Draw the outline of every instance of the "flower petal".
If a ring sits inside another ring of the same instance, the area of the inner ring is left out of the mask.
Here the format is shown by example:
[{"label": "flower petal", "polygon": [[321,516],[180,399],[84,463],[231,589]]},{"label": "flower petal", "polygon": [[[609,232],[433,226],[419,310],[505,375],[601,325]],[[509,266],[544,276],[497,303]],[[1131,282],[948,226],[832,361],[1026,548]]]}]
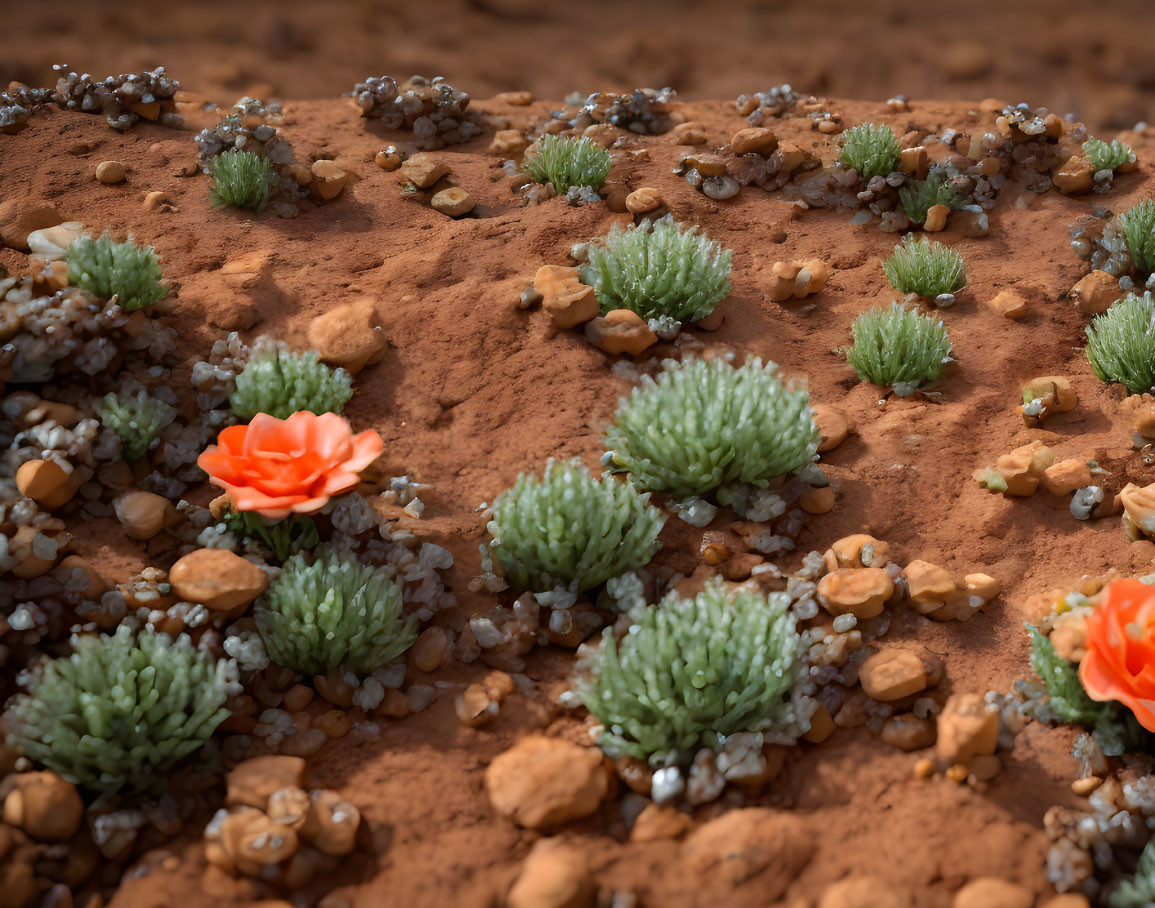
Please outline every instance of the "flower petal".
[{"label": "flower petal", "polygon": [[338,464],[341,469],[354,473],[358,473],[365,469],[381,455],[384,446],[382,438],[376,431],[370,430],[359,433],[352,438],[352,455],[345,462]]}]

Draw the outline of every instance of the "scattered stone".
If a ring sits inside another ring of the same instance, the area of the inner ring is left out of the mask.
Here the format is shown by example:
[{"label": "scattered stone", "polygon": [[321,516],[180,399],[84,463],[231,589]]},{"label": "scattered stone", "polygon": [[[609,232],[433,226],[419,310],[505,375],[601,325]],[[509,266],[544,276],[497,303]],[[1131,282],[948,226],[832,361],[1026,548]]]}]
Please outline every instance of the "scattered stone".
[{"label": "scattered stone", "polygon": [[268,582],[267,574],[250,561],[225,549],[201,548],[182,556],[172,567],[169,573],[169,581],[177,595],[188,602],[199,603],[214,611],[229,612],[247,607],[266,589]]},{"label": "scattered stone", "polygon": [[989,781],[999,774],[1002,768],[1001,761],[997,755],[977,755],[970,760],[969,769],[969,777],[976,781],[983,782]]},{"label": "scattered stone", "polygon": [[266,868],[273,868],[292,857],[299,847],[299,840],[295,831],[272,820],[260,810],[243,810],[230,813],[220,826],[220,844],[224,852],[239,872],[251,876],[260,876]]},{"label": "scattered stone", "polygon": [[348,180],[348,172],[333,161],[321,159],[314,162],[311,167],[312,178],[311,191],[322,200],[332,200],[341,194]]},{"label": "scattered stone", "polygon": [[444,214],[451,217],[461,217],[474,209],[476,202],[468,192],[460,187],[450,187],[436,193],[431,200],[431,207]]},{"label": "scattered stone", "polygon": [[54,207],[48,206],[34,206],[24,207],[23,200],[13,197],[0,202],[0,240],[5,246],[25,252],[30,252],[29,237],[31,233],[60,225],[65,220]]},{"label": "scattered stone", "polygon": [[1019,320],[1027,313],[1027,302],[1018,292],[1012,289],[1008,289],[1000,292],[988,302],[988,306],[998,315],[1011,320]]},{"label": "scattered stone", "polygon": [[656,210],[664,206],[664,201],[658,190],[651,187],[642,187],[633,191],[626,196],[625,203],[627,209],[631,214],[642,215]]},{"label": "scattered stone", "polygon": [[877,876],[861,876],[848,878],[828,886],[824,891],[816,908],[915,908],[915,901],[910,889]]},{"label": "scattered stone", "polygon": [[820,703],[811,717],[809,730],[801,737],[809,743],[820,744],[829,738],[834,732],[836,728],[833,718],[828,708]]},{"label": "scattered stone", "polygon": [[886,571],[880,568],[843,568],[824,575],[819,582],[817,591],[820,604],[832,615],[852,614],[861,621],[882,614],[885,603],[894,593],[894,584]]},{"label": "scattered stone", "polygon": [[1094,270],[1084,277],[1073,286],[1069,293],[1075,300],[1080,312],[1085,315],[1095,315],[1106,311],[1122,295],[1116,277],[1104,271]]},{"label": "scattered stone", "polygon": [[1095,167],[1090,160],[1082,156],[1074,156],[1052,173],[1052,181],[1057,189],[1064,195],[1082,193],[1091,191],[1094,185]]},{"label": "scattered stone", "polygon": [[825,554],[824,560],[828,570],[834,571],[840,568],[857,568],[864,567],[883,568],[888,562],[889,544],[866,534],[853,534],[835,541]]},{"label": "scattered stone", "polygon": [[356,834],[361,822],[360,811],[337,792],[328,790],[317,790],[310,795],[312,801],[301,834],[324,854],[337,857],[352,853],[356,843]]},{"label": "scattered stone", "polygon": [[861,665],[859,677],[862,688],[871,699],[883,702],[899,700],[924,690],[928,686],[926,670],[920,658],[908,649],[890,648],[881,651],[866,659]]},{"label": "scattered stone", "polygon": [[936,729],[934,723],[913,713],[903,713],[887,719],[880,732],[880,738],[884,743],[908,752],[932,746],[936,739]]},{"label": "scattered stone", "polygon": [[994,472],[1001,481],[1001,491],[1010,496],[1026,497],[1034,494],[1046,469],[1053,464],[1053,452],[1039,441],[1035,441],[1012,451],[999,457],[993,471],[982,470],[975,475],[985,477],[988,472]]},{"label": "scattered stone", "polygon": [[521,156],[528,147],[529,141],[521,131],[516,129],[497,130],[488,150],[492,153],[508,158],[516,158]]},{"label": "scattered stone", "polygon": [[1093,479],[1090,467],[1085,461],[1076,458],[1072,458],[1053,464],[1044,471],[1041,483],[1046,490],[1056,495],[1066,495],[1093,484]]},{"label": "scattered stone", "polygon": [[608,775],[602,764],[601,752],[595,748],[584,748],[563,740],[537,735],[524,737],[510,749],[494,758],[485,772],[485,784],[491,803],[499,813],[525,828],[544,829],[595,813],[608,791]]},{"label": "scattered stone", "polygon": [[931,778],[935,772],[935,762],[929,758],[923,758],[916,762],[913,768],[913,773],[916,779],[925,780]]},{"label": "scattered stone", "polygon": [[970,594],[978,596],[987,602],[997,597],[1002,592],[1002,582],[984,573],[973,573],[964,576],[964,584],[966,591]]},{"label": "scattered stone", "polygon": [[266,809],[270,796],[280,788],[304,788],[305,759],[299,757],[280,755],[268,755],[248,759],[235,766],[227,775],[226,806],[245,805],[262,810]]},{"label": "scattered stone", "polygon": [[585,328],[586,337],[594,346],[610,354],[626,354],[636,357],[658,342],[658,337],[649,327],[646,321],[633,311],[625,309],[618,309],[609,311],[604,317],[599,317],[587,322]]},{"label": "scattered stone", "polygon": [[168,194],[162,191],[150,191],[144,196],[143,205],[147,210],[174,210],[174,207]]},{"label": "scattered stone", "polygon": [[420,152],[409,157],[400,167],[400,171],[403,177],[420,189],[428,189],[449,172],[448,166],[443,162],[424,152]]},{"label": "scattered stone", "polygon": [[693,831],[682,846],[682,857],[689,869],[700,879],[710,879],[716,897],[724,901],[728,891],[741,889],[757,893],[759,904],[769,904],[780,898],[810,860],[815,846],[814,836],[803,820],[790,813],[766,808],[743,808],[730,811]]},{"label": "scattered stone", "polygon": [[834,449],[843,443],[850,434],[851,428],[849,419],[845,412],[835,407],[820,403],[811,403],[815,422],[820,432],[820,440],[817,450],[821,453]]},{"label": "scattered stone", "polygon": [[132,490],[119,497],[114,503],[114,512],[130,538],[137,540],[151,539],[178,518],[177,511],[168,499],[154,493],[141,490]]},{"label": "scattered stone", "polygon": [[922,227],[925,232],[940,232],[945,229],[951,209],[947,206],[942,204],[935,204],[928,208],[926,217]]},{"label": "scattered stone", "polygon": [[673,144],[687,146],[696,146],[708,144],[708,135],[703,125],[696,122],[686,122],[678,124],[671,130],[670,135]]},{"label": "scattered stone", "polygon": [[1023,386],[1024,394],[1042,401],[1043,405],[1048,413],[1057,412],[1067,412],[1075,409],[1078,403],[1078,396],[1069,379],[1062,376],[1042,376],[1032,379]]},{"label": "scattered stone", "polygon": [[586,860],[580,851],[565,839],[543,838],[536,842],[527,857],[520,873],[509,892],[504,904],[509,908],[593,908],[597,898],[597,889]]},{"label": "scattered stone", "polygon": [[484,685],[475,683],[467,686],[465,690],[455,699],[455,711],[460,721],[468,727],[479,727],[497,716],[499,712],[499,704],[490,697],[487,689]]},{"label": "scattered stone", "polygon": [[643,843],[680,838],[690,826],[690,817],[672,806],[649,803],[639,813],[630,831],[630,841],[634,843]]},{"label": "scattered stone", "polygon": [[804,512],[814,515],[820,515],[830,512],[836,504],[836,494],[833,486],[807,489],[800,497],[799,505]]},{"label": "scattered stone", "polygon": [[515,106],[528,106],[533,102],[534,98],[532,92],[525,90],[516,90],[501,92],[494,96],[495,101]]},{"label": "scattered stone", "polygon": [[109,583],[87,560],[76,555],[69,555],[62,559],[56,569],[56,576],[68,587],[70,581],[63,579],[71,573],[78,570],[83,571],[88,579],[88,584],[86,588],[80,591],[83,598],[95,601],[112,587]]},{"label": "scattered stone", "polygon": [[374,162],[378,167],[387,172],[392,172],[398,170],[403,163],[403,159],[399,151],[393,145],[375,154]]},{"label": "scattered stone", "polygon": [[75,786],[51,771],[25,772],[13,776],[14,787],[3,801],[3,819],[5,823],[21,829],[34,839],[42,841],[61,842],[68,840],[78,831],[84,814],[84,804]]},{"label": "scattered stone", "polygon": [[410,655],[414,665],[418,670],[425,672],[433,672],[449,659],[449,638],[447,632],[442,627],[430,627],[423,631],[418,637],[410,651]]},{"label": "scattered stone", "polygon": [[1133,541],[1145,536],[1155,536],[1155,484],[1141,487],[1129,482],[1118,495],[1124,511],[1124,527]]},{"label": "scattered stone", "polygon": [[731,150],[735,155],[756,154],[767,158],[778,148],[778,140],[774,133],[766,128],[752,127],[740,130],[731,137],[730,146]]},{"label": "scattered stone", "polygon": [[999,723],[998,711],[989,709],[982,696],[977,694],[955,694],[949,698],[938,717],[937,726],[936,756],[940,765],[967,764],[974,756],[994,754],[997,746]]},{"label": "scattered stone", "polygon": [[79,486],[73,477],[79,471],[68,472],[55,461],[49,460],[30,460],[22,464],[17,471],[16,482],[19,493],[51,509],[64,504],[74,496]]},{"label": "scattered stone", "polygon": [[926,179],[929,172],[930,161],[926,148],[920,147],[907,148],[900,151],[897,167],[897,171],[920,180]]},{"label": "scattered stone", "polygon": [[311,321],[307,331],[307,339],[310,347],[318,351],[322,361],[330,365],[341,367],[354,374],[381,359],[387,347],[387,341],[379,325],[375,302],[367,296],[329,309]]},{"label": "scattered stone", "polygon": [[1091,908],[1091,904],[1088,900],[1086,896],[1076,893],[1064,893],[1052,897],[1041,903],[1038,908]]},{"label": "scattered stone", "polygon": [[593,319],[598,316],[599,306],[593,287],[582,283],[576,267],[552,265],[542,265],[534,277],[534,289],[542,295],[542,306],[560,328],[570,328]]},{"label": "scattered stone", "polygon": [[957,587],[952,577],[944,568],[916,558],[908,564],[903,573],[907,581],[910,603],[920,614],[928,614],[942,607],[956,591]]},{"label": "scattered stone", "polygon": [[1031,891],[1020,885],[992,877],[974,880],[964,886],[956,893],[952,904],[954,908],[1031,908],[1034,904],[1034,896]]},{"label": "scattered stone", "polygon": [[124,165],[117,161],[110,160],[99,163],[95,170],[95,177],[101,184],[111,185],[122,183],[126,178],[126,171]]},{"label": "scattered stone", "polygon": [[801,299],[824,289],[830,276],[830,268],[823,262],[815,258],[803,261],[790,263],[776,262],[772,268],[772,277],[766,292],[769,299],[775,302],[782,302],[792,299]]}]

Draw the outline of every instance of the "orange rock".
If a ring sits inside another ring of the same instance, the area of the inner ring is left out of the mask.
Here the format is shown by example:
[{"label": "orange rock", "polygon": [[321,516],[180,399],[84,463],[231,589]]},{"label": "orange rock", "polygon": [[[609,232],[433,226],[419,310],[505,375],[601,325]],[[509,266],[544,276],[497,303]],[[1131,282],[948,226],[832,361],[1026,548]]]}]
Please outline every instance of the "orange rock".
[{"label": "orange rock", "polygon": [[253,563],[225,549],[201,548],[182,556],[172,567],[169,573],[169,581],[178,596],[187,601],[201,604],[213,611],[229,612],[249,605],[264,591],[268,583],[268,575]]},{"label": "orange rock", "polygon": [[340,367],[354,374],[381,359],[388,344],[379,324],[375,301],[367,296],[328,309],[309,323],[306,336],[310,347],[317,350],[322,361],[330,365]]},{"label": "orange rock", "polygon": [[880,737],[884,743],[907,752],[923,749],[934,744],[936,739],[936,727],[930,720],[922,718],[913,713],[905,713],[890,717],[882,726]]},{"label": "orange rock", "polygon": [[832,486],[817,488],[812,488],[803,493],[799,500],[799,505],[804,512],[815,515],[825,514],[833,510],[836,503],[836,494]]},{"label": "orange rock", "polygon": [[809,730],[801,737],[808,742],[817,744],[824,742],[835,732],[836,726],[828,709],[820,703],[811,718]]},{"label": "orange rock", "polygon": [[627,354],[636,357],[658,342],[658,337],[648,326],[645,320],[631,310],[619,309],[608,312],[603,318],[596,318],[586,323],[585,331],[587,339],[595,346],[610,354]]},{"label": "orange rock", "polygon": [[841,568],[866,567],[882,568],[889,562],[888,554],[889,548],[887,543],[866,534],[853,534],[835,541],[825,555],[826,566],[832,571]]},{"label": "orange rock", "polygon": [[227,775],[226,806],[245,805],[262,810],[266,809],[270,794],[282,788],[304,788],[305,760],[299,757],[279,755],[269,755],[252,758],[239,763]]},{"label": "orange rock", "polygon": [[1093,484],[1091,471],[1089,465],[1083,460],[1076,458],[1072,458],[1053,464],[1044,471],[1041,483],[1047,491],[1057,495],[1065,495],[1070,494],[1079,489]]},{"label": "orange rock", "polygon": [[915,653],[907,649],[889,648],[875,654],[864,661],[860,668],[860,682],[864,691],[872,699],[883,702],[898,700],[927,689],[927,675],[923,663]]},{"label": "orange rock", "polygon": [[426,153],[422,152],[411,156],[400,166],[400,172],[404,178],[420,189],[426,189],[432,187],[435,183],[449,172],[448,166],[443,162]]},{"label": "orange rock", "polygon": [[927,614],[941,608],[956,591],[956,585],[949,572],[938,566],[920,559],[916,559],[908,564],[903,573],[907,581],[909,595],[912,607],[921,614]]},{"label": "orange rock", "polygon": [[920,180],[925,179],[929,173],[930,164],[927,149],[921,147],[907,148],[900,151],[897,167],[898,171]]},{"label": "orange rock", "polygon": [[818,584],[818,598],[823,607],[832,615],[852,614],[861,620],[874,617],[881,613],[886,602],[894,592],[894,584],[884,569],[876,568],[850,568],[837,570],[823,576]]},{"label": "orange rock", "polygon": [[731,151],[736,155],[751,154],[757,154],[763,157],[768,157],[778,148],[778,139],[770,129],[756,127],[741,129],[732,136],[730,143]]},{"label": "orange rock", "polygon": [[593,908],[597,898],[597,887],[591,874],[586,860],[578,848],[565,839],[543,838],[535,843],[504,902],[507,908]]},{"label": "orange rock", "polygon": [[523,154],[530,142],[520,130],[514,129],[497,130],[488,150],[492,153],[498,154],[508,158],[516,158]]},{"label": "orange rock", "polygon": [[989,709],[982,696],[977,694],[955,694],[950,697],[938,717],[937,728],[936,755],[940,765],[967,764],[974,755],[994,754],[997,746],[999,719],[997,710]]},{"label": "orange rock", "polygon": [[485,772],[485,783],[490,802],[499,813],[525,828],[542,829],[587,816],[595,812],[608,792],[608,779],[599,750],[540,735],[528,735],[492,760]]},{"label": "orange rock", "polygon": [[1033,892],[1025,887],[1005,880],[989,877],[974,880],[965,885],[956,893],[951,908],[1032,908],[1035,900]]},{"label": "orange rock", "polygon": [[1070,291],[1070,295],[1075,299],[1080,313],[1087,315],[1095,315],[1104,312],[1122,295],[1116,278],[1107,272],[1095,270],[1091,272],[1075,284]]},{"label": "orange rock", "polygon": [[84,804],[75,786],[51,771],[18,773],[12,779],[15,785],[3,802],[3,819],[5,823],[21,829],[35,840],[56,842],[68,841],[78,831],[84,814]]},{"label": "orange rock", "polygon": [[471,195],[461,187],[450,187],[436,193],[432,198],[430,204],[437,211],[451,217],[460,217],[472,211],[477,204]]},{"label": "orange rock", "polygon": [[940,232],[946,228],[947,220],[951,210],[948,206],[940,204],[934,204],[928,209],[926,218],[923,224],[924,231],[928,232]]},{"label": "orange rock", "polygon": [[61,506],[73,497],[80,484],[73,481],[73,475],[77,471],[68,472],[55,461],[49,460],[30,460],[21,465],[17,471],[16,478],[17,488],[21,494],[51,508]]},{"label": "orange rock", "polygon": [[1095,166],[1084,156],[1074,156],[1052,173],[1052,181],[1057,189],[1064,195],[1088,192],[1093,188],[1095,171]]},{"label": "orange rock", "polygon": [[634,843],[642,843],[680,838],[690,826],[690,817],[674,807],[649,803],[638,815],[630,831],[630,841]]},{"label": "orange rock", "polygon": [[850,421],[844,411],[830,405],[812,402],[811,406],[820,435],[820,441],[817,449],[819,453],[834,449],[844,442],[850,433],[851,429]]},{"label": "orange rock", "polygon": [[1017,320],[1023,317],[1027,311],[1027,302],[1018,292],[1012,289],[1008,289],[1000,292],[994,297],[988,301],[988,306],[997,314],[1011,320]]},{"label": "orange rock", "polygon": [[651,187],[642,187],[626,195],[625,204],[627,209],[631,214],[639,215],[654,211],[663,205],[664,201],[659,191]]},{"label": "orange rock", "polygon": [[542,295],[542,306],[560,328],[570,328],[594,319],[598,315],[599,307],[594,288],[581,282],[577,268],[569,266],[542,265],[534,277],[534,289]]}]

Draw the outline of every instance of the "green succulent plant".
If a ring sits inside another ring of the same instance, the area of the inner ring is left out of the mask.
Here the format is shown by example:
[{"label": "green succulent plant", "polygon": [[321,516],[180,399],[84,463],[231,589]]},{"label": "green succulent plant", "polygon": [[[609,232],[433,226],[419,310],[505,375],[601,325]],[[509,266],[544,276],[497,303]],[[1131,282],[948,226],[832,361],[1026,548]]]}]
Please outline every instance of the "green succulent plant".
[{"label": "green succulent plant", "polygon": [[697,321],[712,312],[716,304],[730,293],[731,253],[692,227],[682,227],[667,216],[652,223],[648,220],[625,229],[618,225],[613,226],[607,237],[590,244],[588,263],[579,268],[582,281],[593,286],[603,315],[614,309],[629,309],[646,319],[668,317],[681,322]]},{"label": "green succulent plant", "polygon": [[870,123],[864,123],[845,130],[843,136],[840,163],[844,166],[853,168],[863,180],[869,180],[876,176],[885,176],[892,172],[900,154],[899,144],[891,128],[887,126]]},{"label": "green succulent plant", "polygon": [[1149,393],[1155,389],[1155,298],[1149,292],[1139,295],[1129,293],[1091,321],[1085,330],[1087,338],[1086,354],[1096,376],[1106,382],[1121,382],[1134,394]]},{"label": "green succulent plant", "polygon": [[228,714],[221,663],[194,648],[186,634],[175,639],[143,630],[136,635],[123,625],[114,634],[77,637],[72,655],[53,660],[32,677],[27,693],[14,697],[5,719],[14,730],[8,739],[13,748],[78,785],[99,793],[125,789],[142,790],[165,784],[164,773],[183,758],[200,749]]},{"label": "green succulent plant", "polygon": [[1149,274],[1155,271],[1155,199],[1146,199],[1118,216],[1119,227],[1135,267],[1144,273]]},{"label": "green succulent plant", "polygon": [[612,160],[610,153],[587,138],[580,138],[546,135],[541,137],[522,159],[521,170],[537,183],[552,183],[557,193],[564,194],[574,187],[590,187],[596,191],[601,188],[611,168]]},{"label": "green succulent plant", "polygon": [[941,204],[953,209],[958,207],[963,203],[963,199],[956,191],[941,170],[935,169],[930,172],[925,180],[908,180],[899,190],[900,201],[906,215],[912,223],[923,224],[926,220],[930,207]]},{"label": "green succulent plant", "polygon": [[353,393],[352,376],[342,368],[334,369],[320,362],[318,352],[294,353],[283,344],[262,337],[254,345],[244,369],[236,378],[234,389],[230,397],[230,407],[240,420],[249,420],[258,413],[265,413],[284,420],[294,412],[309,411],[319,415],[328,412],[340,413]]},{"label": "green succulent plant", "polygon": [[891,285],[902,294],[914,293],[929,298],[957,291],[967,284],[965,263],[960,253],[940,243],[931,241],[924,236],[916,238],[908,234],[901,243],[895,246],[892,256],[883,263],[883,269]]},{"label": "green succulent plant", "polygon": [[120,436],[122,454],[127,461],[137,461],[146,454],[164,429],[174,421],[177,412],[173,407],[141,390],[134,395],[118,394],[109,394],[100,399],[95,406],[98,418],[105,427],[113,429]]},{"label": "green succulent plant", "polygon": [[234,149],[215,156],[208,162],[213,183],[210,193],[210,201],[215,206],[227,206],[262,211],[267,205],[277,188],[280,178],[271,161],[250,151]]},{"label": "green succulent plant", "polygon": [[139,247],[130,239],[125,242],[116,242],[106,230],[98,239],[82,236],[73,241],[66,254],[69,283],[86,291],[99,298],[108,300],[116,295],[119,306],[130,313],[153,304],[167,296],[168,288],[160,283],[162,275],[157,255],[153,247]]},{"label": "green succulent plant", "polygon": [[726,736],[736,733],[786,729],[796,719],[790,699],[802,647],[786,593],[763,593],[741,588],[729,589],[716,579],[692,599],[670,595],[657,607],[646,608],[619,643],[610,627],[605,630],[602,644],[591,659],[589,676],[578,683],[578,696],[605,729],[598,742],[609,755],[656,761],[676,751],[691,752],[702,746],[718,749]]},{"label": "green succulent plant", "polygon": [[667,518],[630,484],[606,475],[596,480],[580,462],[562,464],[550,460],[541,479],[522,474],[511,488],[497,495],[488,529],[493,538],[491,550],[511,584],[520,589],[545,592],[561,587],[583,592],[648,563],[660,546],[657,538]]},{"label": "green succulent plant", "polygon": [[936,381],[941,377],[944,365],[950,358],[951,345],[947,331],[942,321],[892,303],[890,309],[873,309],[858,316],[852,326],[853,345],[846,350],[847,359],[861,380],[880,386],[913,385]]},{"label": "green succulent plant", "polygon": [[698,495],[738,481],[765,487],[770,480],[810,463],[820,440],[805,386],[792,387],[780,381],[776,364],[753,358],[736,367],[718,357],[709,362],[698,359],[677,363],[668,361],[656,380],[645,375],[629,397],[621,399],[612,424],[606,430],[605,442],[613,469],[628,472],[637,487],[681,496]]},{"label": "green succulent plant", "polygon": [[1155,839],[1151,839],[1144,848],[1140,856],[1134,875],[1118,884],[1109,894],[1107,902],[1109,908],[1147,908],[1155,903]]},{"label": "green succulent plant", "polygon": [[1114,171],[1122,165],[1136,161],[1136,155],[1131,148],[1118,140],[1114,140],[1109,143],[1095,138],[1090,138],[1082,146],[1083,153],[1091,162],[1097,171],[1106,170]]},{"label": "green succulent plant", "polygon": [[254,617],[268,656],[278,665],[306,674],[323,674],[338,668],[365,676],[390,663],[410,648],[417,636],[417,618],[404,616],[401,589],[383,569],[364,564],[352,555],[322,546],[310,558],[300,553],[287,558],[281,572],[256,603]]}]

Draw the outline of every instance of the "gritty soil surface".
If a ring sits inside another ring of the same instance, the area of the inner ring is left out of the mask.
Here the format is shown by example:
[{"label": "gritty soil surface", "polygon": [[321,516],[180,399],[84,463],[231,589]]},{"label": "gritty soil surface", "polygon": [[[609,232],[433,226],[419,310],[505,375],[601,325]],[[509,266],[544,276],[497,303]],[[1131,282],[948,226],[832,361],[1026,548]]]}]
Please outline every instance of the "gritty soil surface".
[{"label": "gritty soil surface", "polygon": [[[61,112],[37,117],[23,133],[0,137],[0,189],[4,196],[58,205],[63,215],[155,245],[178,291],[158,316],[177,327],[188,363],[201,359],[230,324],[303,346],[310,319],[355,296],[377,299],[390,344],[386,359],[360,373],[347,413],[356,429],[374,428],[385,438],[385,470],[432,484],[421,534],[451,549],[461,618],[491,607],[493,599],[466,589],[478,572],[484,525],[478,510],[525,470],[539,470],[548,457],[580,456],[593,468],[602,452],[601,433],[628,384],[578,332],[557,332],[543,311],[518,311],[517,298],[542,263],[566,263],[569,247],[630,219],[600,204],[520,206],[484,136],[436,154],[479,203],[472,217],[451,221],[372,162],[377,150],[412,136],[382,131],[341,100],[288,101],[282,131],[301,161],[330,156],[355,177],[341,197],[290,220],[208,207],[208,177],[173,175],[194,157],[191,133],[142,123],[121,136],[96,117]],[[895,605],[889,640],[918,641],[946,661],[942,692],[1006,691],[1028,671],[1024,622],[1033,619],[1029,598],[1089,573],[1150,571],[1149,557],[1130,546],[1115,518],[1082,524],[1052,495],[1012,501],[979,489],[970,474],[1019,444],[1044,438],[1058,456],[1095,459],[1142,486],[1155,478],[1133,449],[1117,393],[1094,377],[1082,352],[1083,317],[1065,294],[1088,269],[1069,249],[1068,224],[1100,205],[1119,211],[1149,195],[1155,138],[1137,136],[1140,172],[1119,177],[1108,196],[1036,195],[1009,184],[998,199],[989,236],[969,239],[948,228],[938,238],[964,253],[970,281],[945,313],[957,359],[932,398],[879,400],[879,390],[856,381],[842,354],[854,316],[890,294],[880,264],[896,240],[873,226],[851,227],[848,213],[806,211],[752,186],[728,202],[713,202],[671,172],[687,150],[666,137],[627,137],[610,179],[659,189],[676,219],[701,225],[733,253],[733,286],[720,331],[683,333],[679,347],[759,355],[808,380],[813,399],[846,409],[858,431],[821,461],[839,489],[834,512],[808,520],[800,553],[862,531],[888,541],[897,563],[923,558],[960,575],[980,570],[1004,581],[1004,595],[967,623],[936,623]],[[954,889],[975,876],[1003,877],[1045,894],[1043,812],[1055,803],[1073,803],[1072,731],[1030,725],[1003,759],[1005,767],[984,793],[943,779],[917,780],[911,770],[919,756],[889,748],[865,728],[841,729],[822,745],[799,744],[765,794],[745,803],[788,809],[814,831],[818,849],[787,891],[808,905],[840,877],[871,873],[911,885],[924,906],[949,906]],[[495,722],[474,731],[457,721],[451,694],[482,674],[481,666],[445,668],[431,679],[450,686],[432,708],[400,721],[382,720],[382,735],[371,743],[336,740],[309,761],[310,783],[337,789],[362,809],[378,855],[349,862],[330,883],[355,906],[489,906],[502,896],[538,834],[519,830],[491,809],[481,780],[489,760],[529,731],[579,738],[580,722],[554,704],[572,674],[571,650],[535,649],[526,665],[538,693],[510,697]],[[605,891],[634,892],[645,906],[713,905],[719,897],[714,880],[694,877],[674,841],[630,845],[618,801],[609,800],[598,814],[567,829]],[[258,887],[206,867],[197,827],[164,848],[179,859],[123,882],[113,906],[220,906],[251,903]],[[974,104],[915,102],[899,115],[880,103],[830,102],[846,121],[969,131],[977,121]],[[1027,430],[1015,410],[1021,382],[1039,374],[1067,375],[1080,395],[1077,410],[1049,418],[1046,430]],[[148,561],[112,522],[76,527],[76,550],[116,581]],[[803,303],[771,304],[762,294],[774,262],[818,257],[833,268],[828,288]],[[746,124],[728,100],[678,105],[685,118],[703,123],[715,148]],[[674,520],[657,560],[689,573],[697,565],[698,532]],[[237,292],[218,272],[227,261],[260,252],[270,263],[257,286]],[[779,136],[833,159],[836,143],[799,119],[773,124]],[[479,100],[473,107],[521,128],[557,105],[540,101],[527,108]],[[1027,317],[1012,323],[984,303],[1012,286],[1029,300]],[[96,164],[107,158],[128,166],[128,182],[108,187],[92,178]],[[659,34],[639,40],[639,55],[680,56]],[[724,896],[729,905],[763,905],[756,883]],[[168,194],[174,210],[146,210],[141,198],[155,189]],[[694,816],[701,822],[739,801],[730,794]],[[290,91],[293,64],[267,74]],[[267,73],[260,55],[244,71]],[[659,83],[678,76],[654,67]]]}]

